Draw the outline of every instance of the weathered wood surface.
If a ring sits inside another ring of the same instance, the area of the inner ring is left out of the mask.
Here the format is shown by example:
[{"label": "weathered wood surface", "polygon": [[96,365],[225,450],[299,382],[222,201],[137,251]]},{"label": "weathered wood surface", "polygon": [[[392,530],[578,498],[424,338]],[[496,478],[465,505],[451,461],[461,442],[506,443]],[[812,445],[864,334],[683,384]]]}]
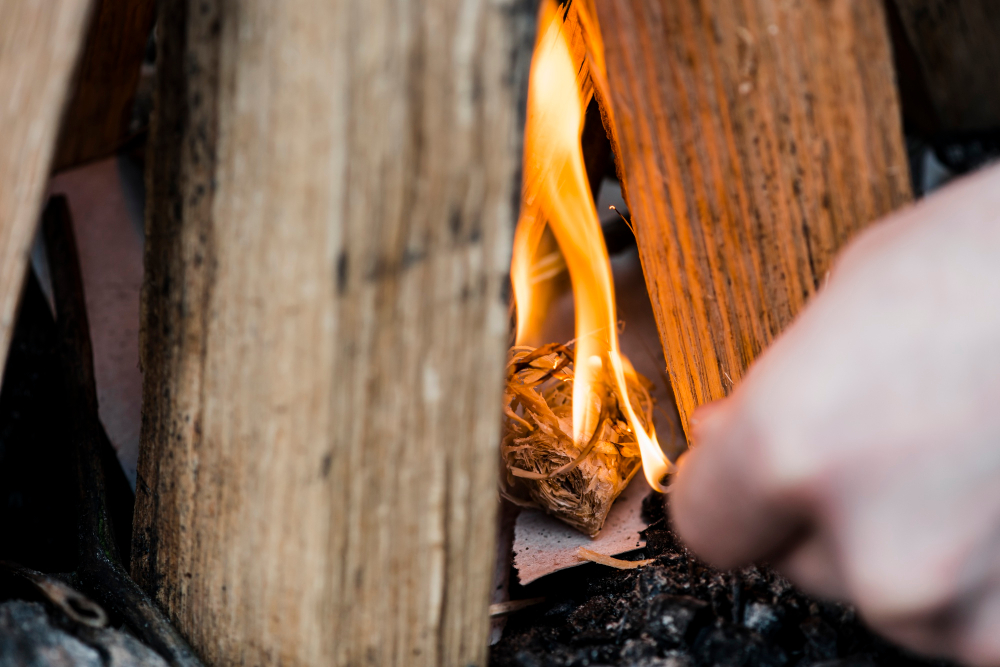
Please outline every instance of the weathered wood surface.
[{"label": "weathered wood surface", "polygon": [[74,91],[63,121],[53,169],[62,170],[109,155],[118,150],[127,139],[136,90],[155,12],[156,0],[95,0],[96,4],[85,47],[74,82]]},{"label": "weathered wood surface", "polygon": [[533,4],[514,1],[245,0],[238,3],[165,1],[159,14],[158,101],[151,136],[143,322],[144,411],[133,544],[133,574],[155,596],[208,664],[484,665],[495,532],[497,452],[507,317],[504,289],[519,191],[520,134],[534,23]]},{"label": "weathered wood surface", "polygon": [[1000,128],[1000,3],[995,0],[889,0],[896,4],[903,25],[920,66],[927,89],[942,128],[946,130],[979,130]]},{"label": "weathered wood surface", "polygon": [[91,0],[24,0],[0,3],[0,157],[0,375],[1,377],[14,324],[14,318],[28,260],[28,253],[41,209],[60,120],[67,99],[71,76],[81,50],[91,4]]},{"label": "weathered wood surface", "polygon": [[607,77],[604,99],[657,323],[685,431],[696,406],[726,396],[761,350],[788,324],[820,286],[837,250],[865,225],[910,200],[910,189],[890,52],[881,3],[870,0],[793,1],[745,0],[736,4],[719,0],[596,0],[596,10],[604,43]]}]

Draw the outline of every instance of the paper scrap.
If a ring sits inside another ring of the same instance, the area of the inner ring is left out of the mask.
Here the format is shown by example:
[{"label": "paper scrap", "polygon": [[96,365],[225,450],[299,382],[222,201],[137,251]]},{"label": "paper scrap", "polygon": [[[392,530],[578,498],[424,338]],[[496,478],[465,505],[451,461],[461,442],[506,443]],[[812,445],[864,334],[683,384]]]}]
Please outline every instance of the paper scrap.
[{"label": "paper scrap", "polygon": [[641,518],[642,501],[650,493],[650,488],[640,471],[615,502],[598,537],[592,539],[539,510],[525,509],[518,515],[515,525],[514,544],[514,562],[520,584],[525,585],[553,572],[583,564],[578,555],[578,549],[582,547],[600,554],[611,556],[627,552],[645,546],[645,542],[638,534],[648,526]]}]

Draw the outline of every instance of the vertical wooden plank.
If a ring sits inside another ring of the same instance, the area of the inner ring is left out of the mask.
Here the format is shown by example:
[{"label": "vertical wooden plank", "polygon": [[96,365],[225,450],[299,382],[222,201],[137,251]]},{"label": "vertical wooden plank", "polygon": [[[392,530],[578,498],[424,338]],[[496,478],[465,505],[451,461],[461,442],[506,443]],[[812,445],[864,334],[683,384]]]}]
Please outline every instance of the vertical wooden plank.
[{"label": "vertical wooden plank", "polygon": [[881,3],[874,0],[738,0],[596,0],[596,10],[605,47],[607,79],[605,98],[626,196],[635,224],[643,266],[685,431],[697,405],[726,396],[761,350],[788,324],[820,286],[837,250],[867,224],[909,200],[910,192],[891,58]]},{"label": "vertical wooden plank", "polygon": [[534,23],[534,3],[517,0],[420,0],[357,2],[349,0],[171,0],[161,4],[156,117],[151,134],[143,324],[144,409],[133,548],[134,576],[164,607],[208,664],[484,665],[496,506],[497,439],[507,316],[504,288],[519,190],[520,134]]},{"label": "vertical wooden plank", "polygon": [[75,79],[73,94],[65,115],[54,163],[54,170],[62,170],[110,155],[120,148],[127,139],[136,90],[155,12],[156,0],[97,0],[85,47]]},{"label": "vertical wooden plank", "polygon": [[984,130],[1000,128],[1000,4],[994,0],[888,0],[894,2],[924,77],[924,80],[943,130]]},{"label": "vertical wooden plank", "polygon": [[71,76],[81,49],[91,4],[90,0],[20,0],[0,3],[0,129],[0,229],[0,378],[13,329],[14,318],[27,264],[29,248],[41,209],[44,190],[47,181],[60,119],[64,108]]},{"label": "vertical wooden plank", "polygon": [[69,82],[81,50],[91,0],[7,0],[0,4],[0,124],[0,135],[0,378],[6,360],[31,243],[40,214],[60,120],[68,95]]}]

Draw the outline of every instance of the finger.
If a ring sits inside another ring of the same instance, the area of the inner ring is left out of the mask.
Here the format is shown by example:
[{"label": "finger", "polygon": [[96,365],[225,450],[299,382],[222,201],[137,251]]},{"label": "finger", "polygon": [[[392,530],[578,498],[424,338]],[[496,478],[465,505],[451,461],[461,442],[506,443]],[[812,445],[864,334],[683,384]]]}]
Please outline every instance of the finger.
[{"label": "finger", "polygon": [[738,406],[731,398],[701,408],[692,415],[693,448],[681,459],[678,473],[670,495],[670,509],[674,526],[682,540],[703,559],[720,568],[729,568],[787,552],[798,540],[807,524],[803,512],[768,488],[761,443],[755,441],[752,425],[740,416]]},{"label": "finger", "polygon": [[969,621],[962,626],[962,632],[953,640],[956,648],[952,653],[965,663],[973,665],[1000,665],[1000,590],[996,582],[992,582],[980,597],[973,613],[968,615]]},{"label": "finger", "polygon": [[828,599],[845,601],[849,598],[848,591],[836,551],[826,534],[815,530],[791,548],[790,552],[778,560],[773,561],[776,569],[802,589],[816,596]]}]

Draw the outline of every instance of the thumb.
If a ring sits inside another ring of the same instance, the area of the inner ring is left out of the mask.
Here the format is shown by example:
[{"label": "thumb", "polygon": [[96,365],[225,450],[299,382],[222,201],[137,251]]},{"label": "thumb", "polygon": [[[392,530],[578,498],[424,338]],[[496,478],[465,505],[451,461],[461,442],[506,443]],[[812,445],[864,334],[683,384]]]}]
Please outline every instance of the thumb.
[{"label": "thumb", "polygon": [[705,561],[724,569],[779,555],[788,550],[803,536],[806,525],[802,511],[793,511],[794,505],[769,483],[767,459],[763,454],[766,448],[752,422],[742,414],[737,395],[699,408],[691,417],[692,448],[680,460],[677,476],[671,488],[669,504],[674,527],[683,541]]}]

